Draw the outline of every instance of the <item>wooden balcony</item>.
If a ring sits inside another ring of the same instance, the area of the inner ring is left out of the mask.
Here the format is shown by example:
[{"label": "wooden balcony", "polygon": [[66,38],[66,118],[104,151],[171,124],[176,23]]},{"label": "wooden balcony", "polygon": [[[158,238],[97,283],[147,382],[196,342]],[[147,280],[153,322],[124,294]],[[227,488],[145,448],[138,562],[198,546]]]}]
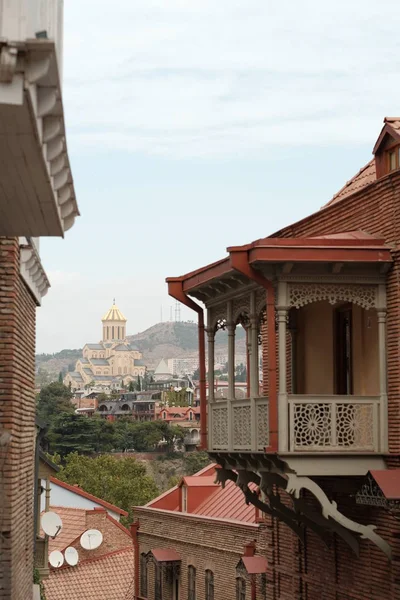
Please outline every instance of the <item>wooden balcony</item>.
[{"label": "wooden balcony", "polygon": [[269,410],[268,399],[264,397],[247,399],[218,401],[210,405],[209,451],[243,452],[263,452],[269,443],[269,424],[268,416]]}]

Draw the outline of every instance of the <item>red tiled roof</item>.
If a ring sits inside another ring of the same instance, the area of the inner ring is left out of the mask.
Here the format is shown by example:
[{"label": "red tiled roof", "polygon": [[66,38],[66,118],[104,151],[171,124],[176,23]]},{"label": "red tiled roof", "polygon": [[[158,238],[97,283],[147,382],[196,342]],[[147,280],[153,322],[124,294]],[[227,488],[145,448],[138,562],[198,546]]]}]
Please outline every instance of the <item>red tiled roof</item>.
[{"label": "red tiled roof", "polygon": [[368,163],[353,177],[347,182],[343,188],[336,193],[333,197],[324,207],[329,206],[360,190],[376,181],[375,159],[373,159]]},{"label": "red tiled roof", "polygon": [[117,513],[123,516],[128,516],[128,512],[116,506],[85,491],[81,488],[77,486],[71,485],[62,481],[61,481],[54,477],[50,477],[50,481],[55,484],[64,488],[85,498],[93,501],[107,509]]},{"label": "red tiled roof", "polygon": [[166,548],[168,549],[160,548],[156,548],[151,550],[151,552],[156,561],[160,563],[163,562],[167,562],[180,561],[181,557],[174,549]]},{"label": "red tiled roof", "polygon": [[391,500],[400,500],[400,469],[391,469],[389,470],[373,470],[369,472],[375,480],[384,495],[386,499]]},{"label": "red tiled roof", "polygon": [[257,556],[243,556],[241,559],[245,567],[248,574],[259,574],[267,572],[267,565],[268,565],[266,557],[255,555]]},{"label": "red tiled roof", "polygon": [[[225,487],[218,486],[203,503],[198,506],[192,513],[195,514],[209,517],[234,520],[249,523],[255,523],[255,509],[252,504],[246,505],[243,493],[240,488],[231,481],[227,481]],[[255,490],[256,486],[253,484],[249,484],[250,490]]]},{"label": "red tiled roof", "polygon": [[[50,510],[56,513],[61,517],[62,523],[62,528],[59,534],[55,539],[49,538],[49,552],[56,550],[63,550],[71,542],[84,532],[86,529],[86,509],[65,507],[59,507],[51,506]],[[42,531],[40,535],[44,535]]]},{"label": "red tiled roof", "polygon": [[56,570],[52,569],[50,575],[44,582],[47,600],[73,600],[77,598],[87,600],[134,600],[134,553],[133,546],[124,549],[95,558],[81,561],[75,567],[64,566]]}]

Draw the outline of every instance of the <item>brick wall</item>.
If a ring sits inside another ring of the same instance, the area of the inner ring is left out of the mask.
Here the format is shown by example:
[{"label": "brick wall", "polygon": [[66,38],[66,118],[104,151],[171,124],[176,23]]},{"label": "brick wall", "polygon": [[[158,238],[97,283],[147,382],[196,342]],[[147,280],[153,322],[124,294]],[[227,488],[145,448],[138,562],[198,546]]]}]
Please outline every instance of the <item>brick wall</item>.
[{"label": "brick wall", "polygon": [[[139,553],[146,553],[155,548],[172,548],[181,555],[181,563],[179,584],[180,588],[180,598],[184,599],[188,598],[188,568],[190,564],[196,568],[196,598],[205,599],[205,570],[211,570],[214,574],[214,600],[234,600],[236,596],[236,567],[243,553],[245,544],[255,540],[257,547],[260,537],[260,531],[263,526],[252,524],[225,522],[214,519],[208,519],[197,516],[143,508],[135,508],[135,515],[140,524],[138,535]],[[155,566],[151,560],[148,564],[148,600],[154,600],[154,592]],[[173,600],[171,585],[163,572],[163,600]],[[246,584],[246,600],[251,598],[250,582]]]},{"label": "brick wall", "polygon": [[35,404],[34,391],[35,317],[35,302],[19,276],[19,247],[17,238],[0,238],[0,427],[11,433],[11,441],[0,449],[0,599],[29,600],[32,594],[33,560],[33,499],[34,477]]}]

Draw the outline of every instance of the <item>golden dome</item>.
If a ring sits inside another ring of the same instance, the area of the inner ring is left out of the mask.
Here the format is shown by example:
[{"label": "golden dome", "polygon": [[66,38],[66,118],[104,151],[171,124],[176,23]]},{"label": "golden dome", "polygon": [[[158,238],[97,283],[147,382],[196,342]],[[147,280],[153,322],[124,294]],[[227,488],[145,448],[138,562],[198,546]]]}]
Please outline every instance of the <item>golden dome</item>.
[{"label": "golden dome", "polygon": [[112,306],[105,314],[102,318],[102,321],[121,321],[126,322],[127,320],[120,310],[119,309],[115,304],[115,299],[114,302]]}]

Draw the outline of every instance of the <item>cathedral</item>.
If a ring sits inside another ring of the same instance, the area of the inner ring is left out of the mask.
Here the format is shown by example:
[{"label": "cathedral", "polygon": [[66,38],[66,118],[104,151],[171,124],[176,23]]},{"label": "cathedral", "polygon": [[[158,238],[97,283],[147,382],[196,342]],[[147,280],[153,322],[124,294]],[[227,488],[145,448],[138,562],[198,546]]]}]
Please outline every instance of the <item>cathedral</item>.
[{"label": "cathedral", "polygon": [[92,382],[99,387],[110,388],[128,384],[139,376],[145,376],[145,366],[142,360],[142,355],[136,347],[128,343],[126,339],[126,319],[114,302],[102,319],[102,341],[95,344],[85,344],[82,354],[82,358],[78,359],[75,367],[75,371],[67,373],[64,379],[64,384],[74,390],[79,389]]}]

